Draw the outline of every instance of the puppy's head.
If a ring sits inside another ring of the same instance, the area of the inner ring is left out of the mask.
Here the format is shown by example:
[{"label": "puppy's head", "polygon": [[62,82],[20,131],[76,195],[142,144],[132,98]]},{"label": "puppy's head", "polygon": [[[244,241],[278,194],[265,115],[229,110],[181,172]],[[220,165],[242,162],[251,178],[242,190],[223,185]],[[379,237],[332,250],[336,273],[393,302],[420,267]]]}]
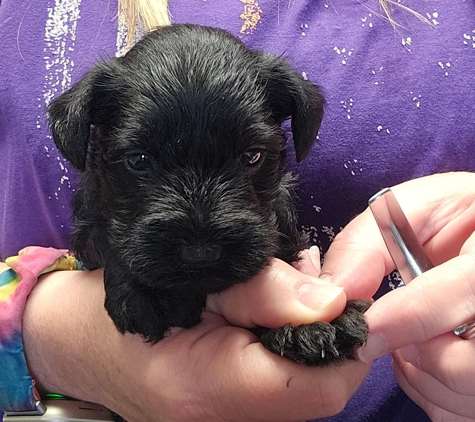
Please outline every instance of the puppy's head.
[{"label": "puppy's head", "polygon": [[288,194],[281,183],[285,141],[281,128],[282,122],[290,117],[296,157],[299,161],[307,156],[316,137],[323,114],[323,98],[316,86],[304,80],[282,59],[248,49],[238,40],[221,30],[191,25],[175,25],[160,29],[148,35],[123,57],[98,64],[78,83],[50,104],[49,115],[53,137],[60,151],[83,174],[82,183],[75,201],[76,238],[74,246],[80,259],[91,266],[119,264],[150,287],[168,288],[183,283],[198,285],[207,292],[219,291],[236,282],[244,281],[259,271],[279,249],[280,235],[274,205]]}]

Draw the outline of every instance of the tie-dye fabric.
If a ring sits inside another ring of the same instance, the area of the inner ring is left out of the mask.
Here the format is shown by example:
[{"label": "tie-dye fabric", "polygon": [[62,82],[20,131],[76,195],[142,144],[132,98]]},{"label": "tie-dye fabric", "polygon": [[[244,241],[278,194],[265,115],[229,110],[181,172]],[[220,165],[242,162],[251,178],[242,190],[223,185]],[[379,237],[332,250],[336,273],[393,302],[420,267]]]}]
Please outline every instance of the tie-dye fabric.
[{"label": "tie-dye fabric", "polygon": [[[299,214],[301,227],[324,253],[338,232],[367,206],[368,198],[384,187],[427,174],[460,170],[475,171],[475,120],[473,110],[475,87],[475,2],[471,0],[394,0],[393,15],[399,26],[393,27],[383,15],[376,0],[169,0],[173,22],[188,22],[220,27],[239,37],[248,46],[286,57],[302,76],[321,84],[328,100],[318,142],[308,158],[299,164],[291,162],[292,171],[299,174]],[[7,256],[30,244],[68,248],[71,231],[70,202],[77,185],[78,174],[56,149],[48,130],[45,110],[51,99],[77,81],[95,61],[123,53],[127,33],[117,18],[117,0],[0,0],[0,170],[0,198],[0,255]],[[427,422],[429,418],[400,389],[393,376],[390,355],[376,361],[370,374],[341,413],[325,420],[334,422]],[[381,294],[398,285],[399,280],[396,274],[382,284]],[[409,13],[406,7],[418,12],[419,16]]]},{"label": "tie-dye fabric", "polygon": [[40,399],[39,395],[35,388],[35,383],[29,374],[24,354],[21,332],[21,324],[23,312],[28,295],[37,282],[40,275],[48,272],[60,270],[71,270],[82,269],[78,261],[64,250],[36,247],[28,247],[21,251],[18,256],[10,257],[5,261],[11,268],[0,274],[0,411],[24,411],[36,409],[36,404]]}]

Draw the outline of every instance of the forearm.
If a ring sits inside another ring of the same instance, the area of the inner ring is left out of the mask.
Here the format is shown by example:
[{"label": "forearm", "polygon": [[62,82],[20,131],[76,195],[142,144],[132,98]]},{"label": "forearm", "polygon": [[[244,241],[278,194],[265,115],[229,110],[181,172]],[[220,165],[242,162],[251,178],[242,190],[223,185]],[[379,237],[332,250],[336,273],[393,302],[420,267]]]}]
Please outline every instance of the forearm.
[{"label": "forearm", "polygon": [[[118,341],[120,334],[111,328],[111,323],[103,307],[104,296],[101,272],[88,273],[79,271],[69,271],[65,272],[55,272],[42,277],[28,299],[24,314],[22,330],[26,356],[30,372],[42,389],[57,392],[87,400],[108,403],[107,388],[94,388],[106,384],[111,375],[111,365],[117,361],[117,356],[113,359],[108,358],[111,343]],[[97,337],[102,339],[102,350],[98,349]],[[94,367],[94,371],[87,370]]]}]

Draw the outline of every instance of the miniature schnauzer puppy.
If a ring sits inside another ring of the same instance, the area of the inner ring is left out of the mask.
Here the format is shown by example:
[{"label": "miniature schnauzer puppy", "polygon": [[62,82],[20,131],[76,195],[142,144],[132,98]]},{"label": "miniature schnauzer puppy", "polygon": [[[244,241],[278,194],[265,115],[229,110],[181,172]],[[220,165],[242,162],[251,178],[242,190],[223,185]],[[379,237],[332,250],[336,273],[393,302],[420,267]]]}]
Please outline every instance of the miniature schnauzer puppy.
[{"label": "miniature schnauzer puppy", "polygon": [[[172,25],[152,32],[134,46],[125,56],[97,64],[76,85],[53,101],[48,110],[53,138],[59,150],[83,175],[73,205],[75,231],[71,247],[87,269],[104,268],[105,307],[120,332],[140,333],[148,342],[157,342],[173,327],[191,328],[200,322],[207,296],[248,280],[264,268],[274,256],[294,263],[307,242],[297,228],[297,216],[293,205],[294,179],[285,169],[285,138],[280,124],[290,117],[296,160],[301,161],[309,154],[322,120],[324,100],[319,87],[303,79],[281,58],[248,49],[240,41],[223,30],[195,25]],[[308,365],[320,365],[353,357],[354,348],[364,344],[368,328],[361,314],[368,308],[368,302],[354,301],[348,304],[344,313],[331,323],[318,322],[297,327],[290,325],[276,329],[257,328],[255,332],[269,350]]]}]

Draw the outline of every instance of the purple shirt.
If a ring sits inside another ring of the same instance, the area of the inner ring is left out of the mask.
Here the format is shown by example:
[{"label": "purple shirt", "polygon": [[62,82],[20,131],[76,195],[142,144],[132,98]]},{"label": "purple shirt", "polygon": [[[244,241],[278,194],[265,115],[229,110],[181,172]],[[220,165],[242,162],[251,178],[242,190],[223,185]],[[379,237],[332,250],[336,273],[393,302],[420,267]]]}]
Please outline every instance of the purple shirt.
[{"label": "purple shirt", "polygon": [[[302,229],[325,251],[337,232],[366,207],[368,198],[384,187],[427,174],[458,170],[475,171],[475,116],[473,112],[475,55],[475,2],[467,0],[408,0],[403,4],[422,14],[427,23],[395,7],[394,18],[402,25],[396,29],[380,16],[377,0],[316,1],[312,0],[227,0],[225,6],[216,0],[171,0],[171,13],[175,22],[199,23],[223,28],[238,36],[249,46],[282,55],[305,77],[323,86],[328,103],[318,142],[308,159],[292,168],[300,176],[300,213]],[[77,174],[56,150],[47,127],[45,109],[51,100],[77,80],[96,61],[115,54],[124,47],[125,31],[117,28],[115,1],[84,0],[19,2],[15,0],[0,0],[0,7],[0,127],[1,165],[0,194],[4,199],[0,214],[0,256],[12,255],[26,245],[67,247],[70,234],[70,203],[77,181]],[[376,361],[370,375],[342,413],[328,421],[423,421],[428,419],[420,409],[407,398],[394,381],[389,356]],[[382,284],[381,293],[398,284],[396,277]]]}]

